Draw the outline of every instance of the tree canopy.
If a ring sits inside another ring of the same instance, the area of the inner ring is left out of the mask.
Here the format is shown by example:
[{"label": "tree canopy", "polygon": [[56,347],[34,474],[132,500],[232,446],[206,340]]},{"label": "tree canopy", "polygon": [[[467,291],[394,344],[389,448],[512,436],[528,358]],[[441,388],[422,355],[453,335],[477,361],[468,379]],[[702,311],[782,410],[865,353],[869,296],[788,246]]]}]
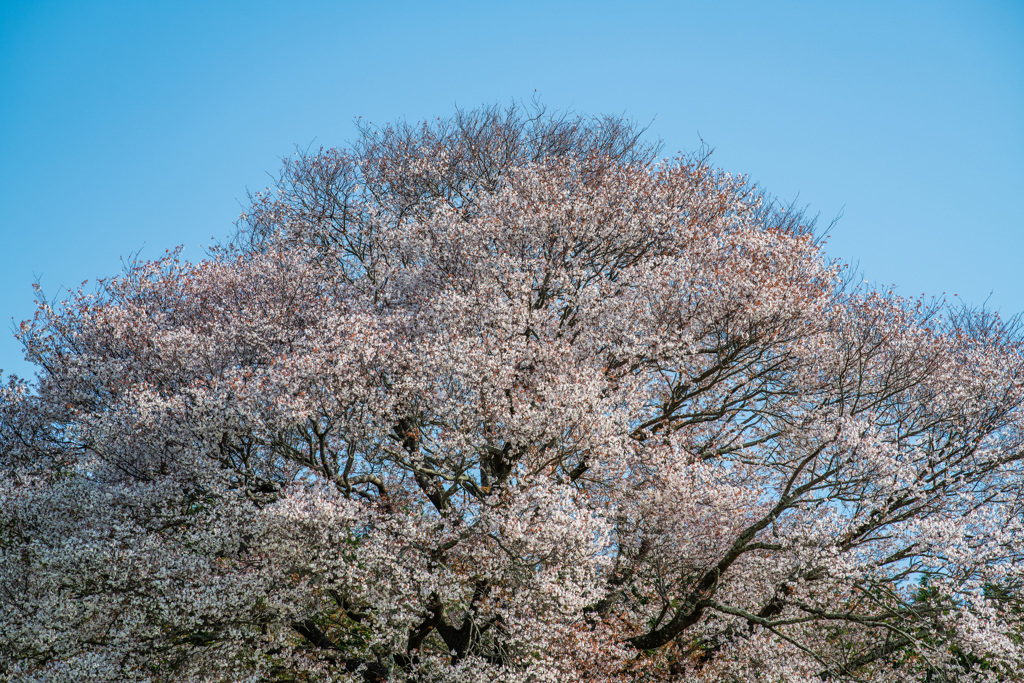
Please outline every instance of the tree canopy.
[{"label": "tree canopy", "polygon": [[1021,620],[1024,356],[1014,320],[850,284],[849,268],[827,256],[810,220],[700,155],[663,160],[639,127],[624,119],[578,117],[513,106],[484,108],[417,125],[365,126],[347,148],[308,150],[288,158],[276,185],[251,197],[235,240],[197,264],[166,258],[132,264],[119,276],[40,310],[19,329],[36,381],[5,380],[0,396],[0,676],[19,681],[881,681],[1010,681],[1024,668]]}]

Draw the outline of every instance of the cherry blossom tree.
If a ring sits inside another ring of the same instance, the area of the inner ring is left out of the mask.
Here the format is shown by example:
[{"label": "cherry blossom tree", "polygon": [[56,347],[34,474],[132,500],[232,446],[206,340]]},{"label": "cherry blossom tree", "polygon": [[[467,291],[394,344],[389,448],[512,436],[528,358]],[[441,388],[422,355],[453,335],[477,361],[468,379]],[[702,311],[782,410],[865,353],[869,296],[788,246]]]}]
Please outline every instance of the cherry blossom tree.
[{"label": "cherry blossom tree", "polygon": [[827,257],[808,220],[699,156],[660,160],[637,126],[617,118],[587,119],[512,107],[480,109],[418,126],[363,127],[353,147],[300,153],[287,161],[277,185],[252,197],[235,241],[201,263],[183,263],[173,252],[57,304],[44,302],[19,332],[38,378],[4,380],[0,407],[0,675],[11,681],[1011,681],[1022,671],[1024,351],[1013,320],[850,285],[847,267]]}]

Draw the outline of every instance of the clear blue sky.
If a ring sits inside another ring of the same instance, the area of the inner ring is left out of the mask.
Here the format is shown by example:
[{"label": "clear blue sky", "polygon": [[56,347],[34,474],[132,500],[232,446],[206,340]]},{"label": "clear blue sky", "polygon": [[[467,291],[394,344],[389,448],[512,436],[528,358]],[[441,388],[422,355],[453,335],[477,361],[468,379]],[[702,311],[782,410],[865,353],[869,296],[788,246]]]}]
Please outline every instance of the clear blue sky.
[{"label": "clear blue sky", "polygon": [[634,116],[665,141],[666,152],[695,150],[702,139],[715,149],[715,164],[750,176],[783,199],[799,198],[827,221],[845,211],[829,242],[830,254],[859,263],[867,278],[909,294],[955,294],[1011,314],[1024,310],[1024,1],[900,2],[364,2],[20,1],[0,0],[0,368],[28,376],[32,372],[7,329],[33,312],[31,282],[38,276],[48,293],[118,272],[121,258],[141,249],[146,258],[183,243],[187,258],[202,258],[204,245],[229,235],[247,189],[260,189],[296,145],[340,145],[352,138],[354,116],[378,123],[451,114],[454,107],[532,98],[535,90],[549,107]]}]

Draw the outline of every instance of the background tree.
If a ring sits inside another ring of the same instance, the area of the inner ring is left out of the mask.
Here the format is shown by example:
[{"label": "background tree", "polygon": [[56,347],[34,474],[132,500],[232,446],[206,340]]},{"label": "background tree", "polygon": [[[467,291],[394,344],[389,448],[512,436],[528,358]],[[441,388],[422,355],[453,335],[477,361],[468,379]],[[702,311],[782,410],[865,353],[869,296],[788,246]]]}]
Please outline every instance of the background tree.
[{"label": "background tree", "polygon": [[287,161],[278,185],[253,197],[234,244],[203,263],[144,262],[55,308],[44,303],[20,334],[40,374],[34,388],[14,378],[4,388],[0,427],[4,474],[0,488],[0,667],[14,680],[416,680],[599,681],[1011,680],[1024,664],[1020,637],[1022,356],[1015,325],[992,314],[951,309],[848,285],[843,265],[827,259],[804,217],[698,157],[660,161],[632,123],[495,106],[416,126],[363,127],[352,148],[302,153]]}]

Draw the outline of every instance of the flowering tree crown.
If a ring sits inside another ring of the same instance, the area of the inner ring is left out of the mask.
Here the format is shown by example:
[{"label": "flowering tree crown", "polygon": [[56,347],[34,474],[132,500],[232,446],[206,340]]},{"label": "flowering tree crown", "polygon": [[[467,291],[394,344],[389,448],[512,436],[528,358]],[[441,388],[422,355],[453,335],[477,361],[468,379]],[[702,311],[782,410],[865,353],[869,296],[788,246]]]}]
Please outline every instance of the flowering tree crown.
[{"label": "flowering tree crown", "polygon": [[801,215],[698,157],[660,161],[628,121],[527,114],[516,108],[475,110],[423,126],[364,127],[354,147],[299,154],[287,162],[278,185],[255,196],[240,222],[239,243],[196,265],[168,257],[132,264],[123,275],[52,307],[44,302],[19,333],[40,374],[34,386],[10,378],[0,395],[0,675],[19,681],[397,680],[436,681],[1007,681],[1024,668],[1020,611],[1024,362],[1014,327],[991,314],[953,309],[847,284],[843,265],[828,259]]}]

